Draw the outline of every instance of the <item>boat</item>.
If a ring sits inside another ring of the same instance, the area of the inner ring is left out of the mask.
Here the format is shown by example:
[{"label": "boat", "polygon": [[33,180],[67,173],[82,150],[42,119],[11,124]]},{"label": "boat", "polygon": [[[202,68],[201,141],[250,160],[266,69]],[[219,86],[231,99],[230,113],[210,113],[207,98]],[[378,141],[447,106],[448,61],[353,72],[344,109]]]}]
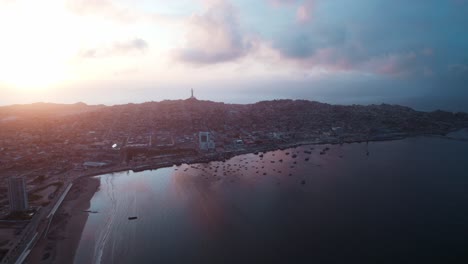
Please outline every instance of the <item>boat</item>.
[{"label": "boat", "polygon": [[128,220],[134,220],[138,218],[139,217],[133,216],[132,217],[128,217]]},{"label": "boat", "polygon": [[90,213],[94,213],[94,214],[98,213],[98,211],[86,210],[81,210],[84,212]]}]

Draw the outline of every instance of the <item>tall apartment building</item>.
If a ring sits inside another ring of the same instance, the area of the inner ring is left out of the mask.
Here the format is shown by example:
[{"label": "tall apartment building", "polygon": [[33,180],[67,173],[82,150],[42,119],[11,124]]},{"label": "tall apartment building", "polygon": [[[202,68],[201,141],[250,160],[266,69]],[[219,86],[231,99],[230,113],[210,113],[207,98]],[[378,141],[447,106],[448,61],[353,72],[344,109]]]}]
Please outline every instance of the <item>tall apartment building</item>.
[{"label": "tall apartment building", "polygon": [[9,196],[10,208],[10,212],[18,212],[25,211],[29,209],[27,192],[26,191],[26,187],[24,178],[20,177],[11,177],[9,180]]}]

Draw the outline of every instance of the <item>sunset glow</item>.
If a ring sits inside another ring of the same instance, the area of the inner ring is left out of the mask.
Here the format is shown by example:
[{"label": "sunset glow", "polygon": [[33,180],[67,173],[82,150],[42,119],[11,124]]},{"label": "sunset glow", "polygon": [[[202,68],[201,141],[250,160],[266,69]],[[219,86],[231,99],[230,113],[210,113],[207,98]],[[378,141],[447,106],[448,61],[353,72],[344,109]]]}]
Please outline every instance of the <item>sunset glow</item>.
[{"label": "sunset glow", "polygon": [[[235,102],[251,102],[265,96],[273,98],[309,98],[341,103],[379,102],[379,94],[391,95],[386,98],[393,102],[403,102],[423,93],[437,98],[441,95],[458,100],[452,91],[458,91],[466,80],[468,66],[462,52],[468,43],[462,28],[467,22],[468,4],[464,1],[453,0],[427,3],[398,1],[394,2],[365,0],[365,2],[308,0],[295,1],[271,0],[249,1],[245,0],[147,1],[107,0],[87,1],[77,0],[34,2],[22,0],[0,1],[0,29],[2,36],[0,47],[0,90],[4,93],[0,103],[47,101],[72,103],[78,101],[98,103],[90,92],[102,95],[113,93],[104,103],[111,104],[135,101],[174,99],[180,98],[193,88],[205,95],[207,99]],[[241,95],[237,92],[247,90],[256,92],[258,97]],[[364,100],[359,94],[365,94],[369,100]],[[339,94],[350,94],[344,97]]]},{"label": "sunset glow", "polygon": [[364,263],[467,263],[468,205],[468,86],[468,0],[34,0],[0,0],[0,263],[79,263]]}]

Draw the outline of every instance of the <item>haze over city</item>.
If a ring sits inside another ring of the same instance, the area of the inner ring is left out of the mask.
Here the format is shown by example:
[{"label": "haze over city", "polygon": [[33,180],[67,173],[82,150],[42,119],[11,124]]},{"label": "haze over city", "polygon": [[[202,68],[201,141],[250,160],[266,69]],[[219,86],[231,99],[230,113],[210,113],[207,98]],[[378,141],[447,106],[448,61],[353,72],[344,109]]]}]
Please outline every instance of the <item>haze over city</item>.
[{"label": "haze over city", "polygon": [[468,263],[468,191],[468,0],[61,0],[0,0],[0,264],[220,263]]},{"label": "haze over city", "polygon": [[232,0],[128,1],[124,0],[68,1],[42,1],[2,0],[0,4],[0,29],[2,36],[0,47],[0,105],[39,102],[104,104],[108,105],[185,98],[190,88],[194,88],[204,99],[236,103],[252,103],[260,100],[281,98],[317,100],[332,103],[397,103],[423,110],[466,110],[468,65],[466,26],[468,22],[468,2],[464,0],[393,1],[379,0],[302,0]]}]

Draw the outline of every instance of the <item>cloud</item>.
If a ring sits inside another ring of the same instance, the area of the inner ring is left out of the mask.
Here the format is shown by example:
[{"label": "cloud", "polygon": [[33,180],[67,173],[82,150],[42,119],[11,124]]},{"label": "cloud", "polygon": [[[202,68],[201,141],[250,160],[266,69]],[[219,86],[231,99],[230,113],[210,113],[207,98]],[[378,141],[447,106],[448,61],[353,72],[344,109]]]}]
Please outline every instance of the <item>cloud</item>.
[{"label": "cloud", "polygon": [[108,0],[93,0],[89,1],[85,0],[69,0],[67,3],[67,7],[73,12],[79,15],[97,15],[101,16],[105,18],[117,20],[125,22],[129,22],[134,21],[138,18],[138,15],[130,9],[119,6]]},{"label": "cloud", "polygon": [[356,66],[369,72],[373,72],[384,75],[408,75],[413,74],[416,69],[423,71],[423,72],[427,70],[427,68],[423,68],[420,64],[419,57],[415,52],[404,53],[390,54],[372,58],[363,62]]},{"label": "cloud", "polygon": [[296,13],[296,17],[297,21],[301,23],[305,23],[311,20],[313,10],[314,6],[314,0],[305,0],[297,9]]},{"label": "cloud", "polygon": [[114,44],[114,50],[121,53],[124,53],[135,50],[142,51],[146,50],[148,47],[148,45],[146,41],[142,39],[139,38],[135,38],[135,39],[125,42],[118,42]]},{"label": "cloud", "polygon": [[134,8],[128,7],[118,4],[110,0],[67,0],[67,7],[71,12],[80,16],[94,16],[123,23],[133,23],[139,21],[156,22],[160,22],[168,24],[171,23],[179,23],[180,18],[176,16],[141,11]]},{"label": "cloud", "polygon": [[148,49],[148,43],[143,39],[139,38],[135,38],[130,40],[122,42],[116,42],[111,45],[106,47],[92,48],[83,50],[79,53],[79,57],[84,58],[99,58],[117,56],[128,55],[141,54]]},{"label": "cloud", "polygon": [[454,75],[468,77],[468,64],[452,64],[448,66],[449,73],[450,72],[454,74]]},{"label": "cloud", "polygon": [[315,3],[315,0],[301,0],[303,1],[295,0],[268,0],[269,3],[274,7],[279,8],[285,6],[294,6],[298,5],[296,11],[296,18],[297,22],[301,23],[305,23],[311,20],[314,7]]},{"label": "cloud", "polygon": [[237,10],[226,1],[209,1],[204,11],[200,14],[194,14],[188,19],[187,23],[186,46],[175,51],[175,57],[179,60],[190,63],[199,64],[209,64],[218,63],[235,60],[247,54],[252,46],[252,42],[245,35],[240,28],[237,15]]},{"label": "cloud", "polygon": [[292,25],[287,32],[282,33],[278,38],[274,40],[274,47],[278,49],[285,57],[301,60],[314,56],[315,52],[320,49],[340,47],[343,46],[346,41],[346,28],[340,25],[329,25],[321,23],[320,25],[310,26],[312,27],[296,26]]},{"label": "cloud", "polygon": [[[407,2],[402,0],[389,1],[381,0],[363,0],[358,3],[351,1],[337,1],[315,0],[301,2],[296,13],[297,21],[291,21],[282,30],[277,30],[273,36],[269,37],[273,48],[277,50],[285,61],[295,62],[298,66],[305,69],[314,68],[348,71],[359,71],[382,75],[416,77],[436,76],[443,74],[458,72],[460,67],[448,67],[448,65],[460,65],[467,56],[464,47],[468,46],[468,39],[463,25],[468,24],[468,6],[453,4],[449,2],[432,0]],[[293,3],[288,1],[279,1],[285,3]]]},{"label": "cloud", "polygon": [[269,3],[274,6],[277,7],[284,5],[288,5],[295,4],[299,1],[297,0],[268,0]]}]

